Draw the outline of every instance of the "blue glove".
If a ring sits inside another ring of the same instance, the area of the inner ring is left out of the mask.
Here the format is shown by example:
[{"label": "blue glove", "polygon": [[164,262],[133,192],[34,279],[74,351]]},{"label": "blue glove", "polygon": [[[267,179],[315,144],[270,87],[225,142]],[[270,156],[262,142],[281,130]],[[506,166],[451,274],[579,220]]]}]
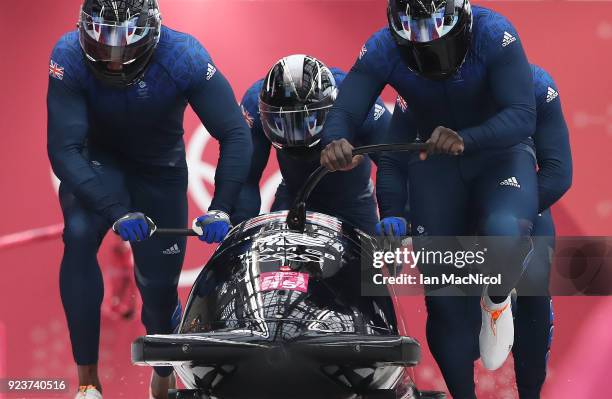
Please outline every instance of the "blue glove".
[{"label": "blue glove", "polygon": [[405,236],[407,231],[407,222],[404,218],[398,217],[388,217],[383,219],[376,225],[375,230],[377,235],[384,236]]},{"label": "blue glove", "polygon": [[113,224],[112,229],[115,233],[119,234],[124,241],[136,242],[143,241],[150,237],[156,228],[152,220],[139,211],[134,213],[129,213],[119,219]]},{"label": "blue glove", "polygon": [[221,211],[215,210],[211,210],[206,214],[195,219],[192,224],[192,228],[198,235],[200,240],[209,243],[219,243],[224,239],[231,227],[229,215]]}]

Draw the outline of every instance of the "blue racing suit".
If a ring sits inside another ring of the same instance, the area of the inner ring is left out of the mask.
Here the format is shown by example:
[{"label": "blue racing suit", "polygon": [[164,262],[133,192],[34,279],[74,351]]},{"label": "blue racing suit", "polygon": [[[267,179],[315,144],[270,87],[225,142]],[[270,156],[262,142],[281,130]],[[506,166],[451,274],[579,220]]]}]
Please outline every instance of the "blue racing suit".
[{"label": "blue racing suit", "polygon": [[[535,155],[531,138],[536,127],[536,109],[532,73],[517,32],[506,18],[488,9],[475,6],[473,10],[473,27],[470,47],[463,64],[452,77],[440,81],[428,80],[411,71],[402,60],[401,50],[386,27],[373,35],[360,51],[359,58],[346,78],[341,92],[328,118],[323,134],[325,144],[343,137],[351,141],[354,129],[365,117],[366,112],[385,85],[390,84],[399,94],[399,107],[393,118],[386,142],[410,142],[415,136],[425,141],[438,125],[455,130],[464,139],[465,151],[462,156],[435,155],[422,162],[417,162],[414,156],[408,158],[404,174],[410,183],[410,206],[413,229],[419,234],[414,243],[419,246],[419,237],[472,235],[476,227],[480,236],[507,236],[508,247],[502,252],[508,254],[504,260],[507,265],[500,292],[506,296],[521,278],[529,249],[524,238],[531,234],[530,226],[538,213],[538,197]],[[440,366],[452,396],[458,398],[474,398],[473,365],[474,358],[469,343],[478,337],[480,318],[470,317],[469,310],[478,305],[478,296],[456,297],[426,296],[428,314],[427,333],[432,353]],[[444,363],[445,353],[460,352],[452,364]],[[462,304],[461,312],[446,307],[449,299]],[[414,125],[409,125],[400,116],[408,111],[414,118]],[[384,176],[389,170],[381,155],[379,176]],[[385,189],[383,183],[384,192],[405,189],[405,183],[399,183]],[[424,273],[444,271],[442,265],[430,265]],[[445,340],[432,340],[443,331],[432,331],[444,324]],[[450,378],[459,373],[466,375],[463,379]],[[393,215],[381,214],[381,217],[403,215],[398,213]],[[377,195],[384,202],[383,193]]]},{"label": "blue racing suit", "polygon": [[[307,204],[308,209],[339,217],[367,232],[372,233],[378,219],[372,184],[370,179],[371,165],[367,158],[359,166],[347,172],[332,173],[325,177],[314,190]],[[264,80],[259,80],[251,86],[245,94],[242,101],[243,112],[251,128],[254,151],[249,177],[241,192],[232,215],[232,222],[235,224],[259,214],[261,203],[259,183],[269,157],[271,144],[263,132],[258,110],[258,99]],[[319,165],[319,159],[303,160],[294,158],[277,149],[277,157],[283,180],[276,193],[276,197],[271,211],[289,209],[295,196],[308,177]],[[382,138],[391,118],[389,113],[381,99],[378,99],[369,112],[366,119],[357,130],[355,139],[358,144],[375,144]],[[341,93],[346,74],[337,68],[331,69]],[[375,163],[378,158],[374,157]]]},{"label": "blue racing suit", "polygon": [[[555,226],[549,208],[560,199],[571,186],[572,178],[572,162],[568,129],[564,118],[557,87],[551,76],[540,67],[532,65],[537,109],[537,125],[534,137],[538,167],[537,176],[540,214],[536,217],[533,234],[536,238],[535,250],[531,262],[518,286],[517,309],[515,313],[515,341],[513,349],[516,377],[520,399],[536,399],[540,397],[540,393],[546,377],[546,367],[553,331],[553,314],[551,296],[541,294],[547,290],[550,272],[551,258],[554,247]],[[520,295],[523,291],[528,295]]]},{"label": "blue racing suit", "polygon": [[[552,335],[552,312],[550,295],[544,295],[547,291],[555,229],[549,208],[570,188],[572,176],[572,164],[568,130],[562,111],[557,88],[552,78],[542,68],[532,65],[537,111],[536,131],[534,137],[538,168],[537,176],[539,213],[534,222],[533,236],[537,236],[530,264],[517,287],[518,295],[515,316],[515,344],[513,349],[519,394],[522,399],[538,398],[546,376],[546,363]],[[475,360],[478,356],[478,341],[473,341],[471,346],[465,344],[463,336],[460,341],[452,341],[445,327],[452,324],[454,329],[466,328],[465,337],[479,328],[480,313],[477,299],[448,297],[444,305],[446,320],[431,318],[428,327],[428,340],[439,364],[444,364],[445,374],[449,387],[461,385],[463,381],[473,381],[473,368],[459,368],[462,359],[469,352]],[[398,153],[389,153],[380,158],[382,165],[377,180],[377,193],[382,217],[403,215],[408,196],[406,188],[408,165],[412,162],[419,162],[409,155]],[[414,126],[414,117],[409,110],[402,111],[402,99],[398,98],[392,126],[407,125]],[[389,141],[418,139],[415,133],[409,138],[400,130],[390,130]],[[405,123],[396,123],[394,119],[403,119]]]},{"label": "blue racing suit", "polygon": [[[143,78],[125,89],[113,88],[96,79],[88,68],[80,45],[77,31],[67,33],[58,41],[51,55],[48,92],[48,154],[54,171],[61,181],[60,198],[65,224],[63,237],[65,245],[60,274],[60,290],[70,332],[75,361],[80,365],[95,364],[98,359],[100,307],[103,296],[103,284],[96,254],[102,239],[113,222],[129,212],[142,211],[161,227],[185,227],[187,216],[187,170],[183,137],[183,116],[189,103],[213,137],[220,142],[220,156],[215,178],[215,193],[210,209],[229,212],[247,176],[252,149],[251,138],[231,88],[204,48],[190,35],[174,31],[163,26],[160,40]],[[185,238],[154,238],[132,244],[136,266],[136,280],[143,299],[142,319],[148,334],[169,333],[176,327],[180,313],[177,286],[185,250]],[[169,375],[171,368],[157,369],[160,374]]]}]

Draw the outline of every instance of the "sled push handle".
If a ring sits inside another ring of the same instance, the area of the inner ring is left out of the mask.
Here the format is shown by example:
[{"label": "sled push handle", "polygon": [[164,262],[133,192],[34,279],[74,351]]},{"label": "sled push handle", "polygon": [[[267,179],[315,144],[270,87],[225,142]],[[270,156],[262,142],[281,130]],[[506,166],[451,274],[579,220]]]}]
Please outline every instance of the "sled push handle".
[{"label": "sled push handle", "polygon": [[198,234],[190,228],[157,228],[154,232],[154,236],[174,237],[183,236],[197,236]]},{"label": "sled push handle", "polygon": [[[308,178],[298,193],[290,210],[287,217],[287,224],[290,229],[295,230],[303,231],[305,226],[306,214],[306,203],[313,190],[318,184],[330,171],[323,166],[319,166]],[[428,144],[424,143],[397,143],[395,144],[380,144],[357,147],[353,149],[353,156],[359,155],[363,155],[380,152],[401,152],[424,151],[428,149]]]}]

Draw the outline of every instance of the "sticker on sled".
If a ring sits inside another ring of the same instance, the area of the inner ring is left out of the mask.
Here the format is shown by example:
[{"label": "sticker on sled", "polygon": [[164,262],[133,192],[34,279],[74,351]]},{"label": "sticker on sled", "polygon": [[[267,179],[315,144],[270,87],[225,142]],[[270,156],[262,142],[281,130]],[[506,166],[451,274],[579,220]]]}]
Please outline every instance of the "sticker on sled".
[{"label": "sticker on sled", "polygon": [[259,279],[259,283],[261,291],[280,290],[288,290],[297,291],[305,293],[308,291],[308,284],[309,276],[307,273],[293,272],[279,271],[277,272],[265,272],[260,274]]}]

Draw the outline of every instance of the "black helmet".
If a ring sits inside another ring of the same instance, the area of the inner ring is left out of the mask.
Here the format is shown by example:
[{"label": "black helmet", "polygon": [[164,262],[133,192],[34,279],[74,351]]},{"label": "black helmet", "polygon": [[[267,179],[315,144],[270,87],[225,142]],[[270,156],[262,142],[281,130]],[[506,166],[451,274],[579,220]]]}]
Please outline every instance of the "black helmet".
[{"label": "black helmet", "polygon": [[147,66],[159,41],[161,24],[161,17],[157,0],[85,0],[81,10],[78,26],[79,30],[79,40],[88,64],[96,77],[104,82],[114,86],[125,87],[134,83],[142,77]]},{"label": "black helmet", "polygon": [[319,149],[317,145],[321,138],[321,133],[326,117],[336,98],[338,89],[332,72],[320,61],[312,57],[304,55],[292,55],[283,58],[272,67],[264,80],[259,99],[259,110],[263,129],[267,137],[275,147],[295,157],[304,158],[310,158],[318,155]]},{"label": "black helmet", "polygon": [[469,0],[388,0],[388,18],[391,33],[401,49],[402,57],[410,69],[426,78],[433,79],[444,79],[454,74],[462,64],[468,51],[471,39],[472,25],[472,14]]}]

